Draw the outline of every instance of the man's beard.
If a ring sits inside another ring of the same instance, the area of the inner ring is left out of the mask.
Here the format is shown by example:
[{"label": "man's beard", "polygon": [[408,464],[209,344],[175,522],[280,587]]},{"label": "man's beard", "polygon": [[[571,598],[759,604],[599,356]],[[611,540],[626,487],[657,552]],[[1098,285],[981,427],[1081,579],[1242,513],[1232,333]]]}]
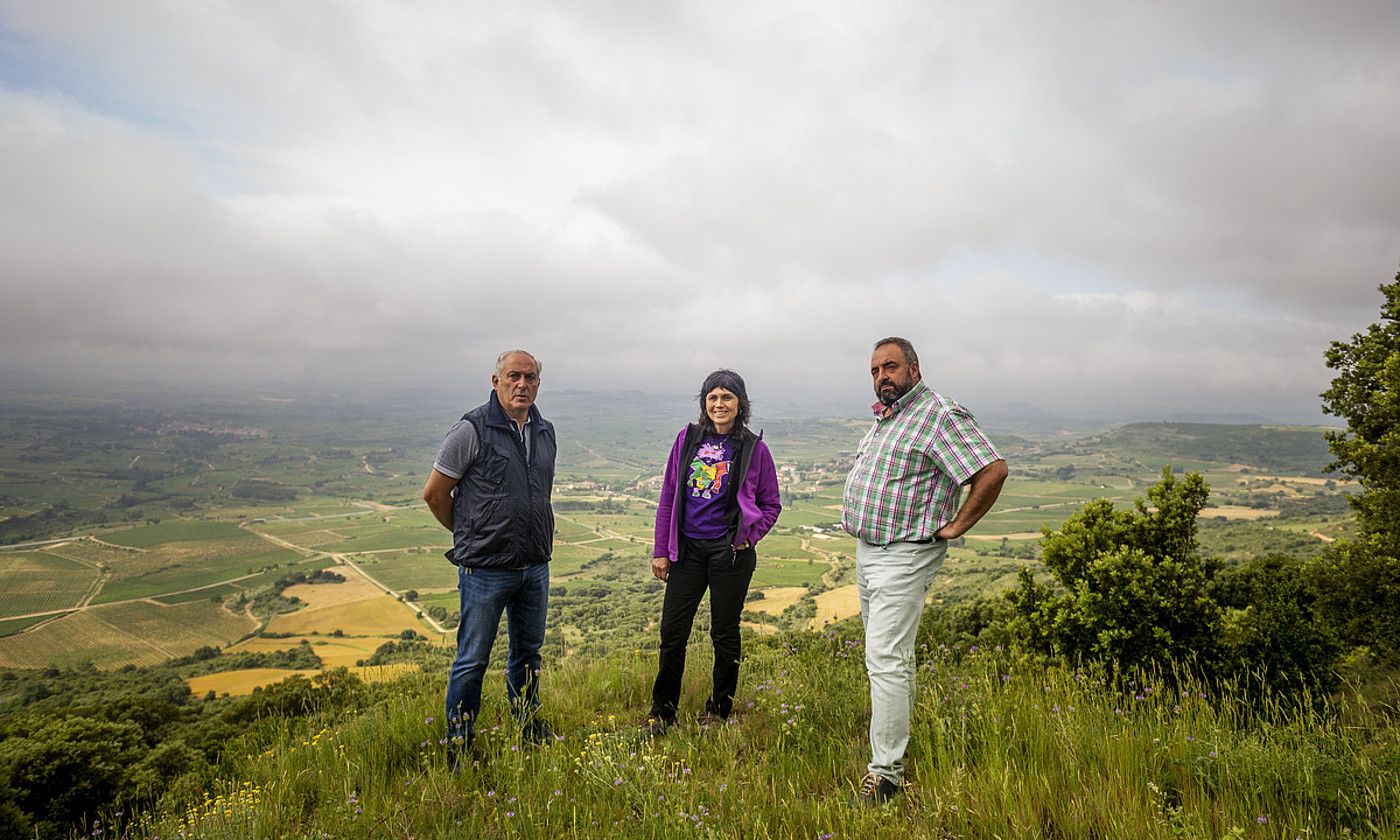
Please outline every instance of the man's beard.
[{"label": "man's beard", "polygon": [[888,386],[882,384],[877,392],[877,396],[882,404],[886,406],[891,406],[912,389],[912,383],[902,385],[892,380],[888,380]]}]

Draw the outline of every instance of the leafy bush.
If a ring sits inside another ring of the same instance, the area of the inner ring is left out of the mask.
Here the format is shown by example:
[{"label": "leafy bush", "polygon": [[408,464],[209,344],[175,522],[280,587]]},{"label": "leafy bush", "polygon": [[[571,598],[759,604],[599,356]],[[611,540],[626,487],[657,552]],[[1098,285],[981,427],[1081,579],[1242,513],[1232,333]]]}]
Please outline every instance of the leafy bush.
[{"label": "leafy bush", "polygon": [[182,667],[186,676],[216,673],[242,669],[261,668],[300,670],[318,670],[325,663],[304,640],[301,645],[290,649],[274,651],[246,651],[233,654],[217,654],[212,657],[197,658],[199,654],[169,661],[171,666]]},{"label": "leafy bush", "polygon": [[1335,683],[1334,664],[1339,650],[1336,640],[1315,610],[1315,597],[1303,574],[1304,563],[1288,556],[1269,555],[1221,572],[1211,586],[1212,595],[1224,610],[1221,628],[1221,663],[1223,672],[1252,671],[1276,689],[1290,692],[1302,688],[1332,689]]},{"label": "leafy bush", "polygon": [[922,613],[918,635],[919,645],[942,645],[952,649],[966,649],[975,647],[992,648],[998,645],[1008,648],[1014,641],[1011,626],[1015,618],[1014,607],[1003,595],[981,597],[971,601],[958,602],[941,609],[927,609]]},{"label": "leafy bush", "polygon": [[45,719],[27,734],[9,737],[0,743],[0,775],[10,779],[24,778],[23,787],[12,791],[12,806],[31,816],[40,837],[65,837],[70,825],[95,814],[98,808],[129,800],[131,792],[126,780],[143,756],[142,731],[136,724],[79,717]]},{"label": "leafy bush", "polygon": [[345,668],[341,667],[318,674],[310,678],[294,675],[278,683],[255,690],[225,715],[226,719],[233,723],[250,723],[259,719],[301,717],[319,713],[354,708],[363,702],[367,695],[363,682]]},{"label": "leafy bush", "polygon": [[1061,655],[1071,661],[1108,661],[1125,670],[1171,660],[1182,662],[1214,660],[1221,612],[1207,590],[1215,566],[1201,558],[1196,541],[1196,518],[1208,499],[1208,487],[1199,474],[1189,473],[1179,482],[1167,466],[1159,483],[1147,489],[1147,501],[1138,498],[1132,511],[1116,511],[1107,498],[1089,502],[1054,532],[1047,528],[1042,543],[1043,558],[1059,587],[1040,584],[1024,567],[1019,574],[1019,587],[1010,594],[1016,608],[1016,629],[1034,650]]},{"label": "leafy bush", "polygon": [[1366,646],[1383,659],[1400,661],[1400,588],[1400,559],[1386,552],[1373,542],[1364,540],[1356,542],[1339,541],[1307,567],[1311,587],[1317,594],[1317,610],[1338,639],[1349,647]]}]

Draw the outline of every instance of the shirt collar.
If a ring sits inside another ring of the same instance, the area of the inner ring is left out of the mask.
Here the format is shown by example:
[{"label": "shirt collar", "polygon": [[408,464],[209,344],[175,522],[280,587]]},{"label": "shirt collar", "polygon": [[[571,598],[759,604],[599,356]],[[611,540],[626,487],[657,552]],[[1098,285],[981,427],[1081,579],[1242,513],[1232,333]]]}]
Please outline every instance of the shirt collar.
[{"label": "shirt collar", "polygon": [[871,409],[876,419],[887,419],[896,416],[909,404],[920,396],[928,389],[920,379],[908,392],[897,400],[891,406],[887,407],[881,402],[877,401],[871,405]]}]

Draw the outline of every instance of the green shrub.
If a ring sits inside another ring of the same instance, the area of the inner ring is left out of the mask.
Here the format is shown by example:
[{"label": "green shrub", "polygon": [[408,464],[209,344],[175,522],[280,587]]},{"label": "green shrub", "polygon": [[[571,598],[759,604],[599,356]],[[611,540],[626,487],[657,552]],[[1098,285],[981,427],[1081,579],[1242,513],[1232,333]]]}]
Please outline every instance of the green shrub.
[{"label": "green shrub", "polygon": [[1339,650],[1338,643],[1314,608],[1314,591],[1303,575],[1304,562],[1283,555],[1269,555],[1221,572],[1212,583],[1211,594],[1224,610],[1221,631],[1221,672],[1252,671],[1275,689],[1290,692],[1305,688],[1327,691],[1336,686],[1334,666]]},{"label": "green shrub", "polygon": [[1028,569],[1021,569],[1018,588],[1010,593],[1017,613],[1016,629],[1033,649],[1075,661],[1109,661],[1124,670],[1167,661],[1211,663],[1216,657],[1220,610],[1207,591],[1215,566],[1201,557],[1196,542],[1197,517],[1208,497],[1208,487],[1199,474],[1189,473],[1179,482],[1167,466],[1159,483],[1147,489],[1147,500],[1138,499],[1133,510],[1118,512],[1107,498],[1089,502],[1054,531],[1047,528],[1042,543],[1043,559],[1058,585],[1054,587],[1036,582]]}]

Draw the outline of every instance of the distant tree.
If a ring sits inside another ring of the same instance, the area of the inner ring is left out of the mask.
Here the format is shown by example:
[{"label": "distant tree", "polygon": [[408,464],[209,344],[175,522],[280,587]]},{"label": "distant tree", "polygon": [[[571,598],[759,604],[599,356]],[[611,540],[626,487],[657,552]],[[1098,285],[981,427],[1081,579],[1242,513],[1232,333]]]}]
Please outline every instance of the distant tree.
[{"label": "distant tree", "polygon": [[1092,500],[1055,530],[1043,529],[1042,558],[1059,586],[1038,583],[1026,567],[1020,571],[1018,588],[1009,593],[1017,614],[1014,626],[1034,649],[1076,660],[1105,660],[1126,669],[1151,663],[1213,660],[1221,612],[1206,590],[1215,568],[1198,551],[1196,518],[1209,496],[1208,486],[1197,472],[1178,480],[1167,466],[1160,482],[1147,489],[1148,500],[1137,499],[1133,510],[1116,512],[1110,499]]},{"label": "distant tree", "polygon": [[261,719],[280,717],[304,717],[315,713],[349,709],[360,705],[367,695],[364,683],[342,666],[313,676],[309,679],[300,675],[294,675],[278,683],[257,689],[230,709],[224,716],[229,723],[244,724]]},{"label": "distant tree", "polygon": [[921,644],[941,644],[957,650],[964,650],[1010,644],[1013,640],[1009,629],[1014,619],[1013,607],[1006,598],[999,595],[983,595],[973,600],[954,602],[940,610],[925,610],[922,614],[918,631],[918,639]]}]

